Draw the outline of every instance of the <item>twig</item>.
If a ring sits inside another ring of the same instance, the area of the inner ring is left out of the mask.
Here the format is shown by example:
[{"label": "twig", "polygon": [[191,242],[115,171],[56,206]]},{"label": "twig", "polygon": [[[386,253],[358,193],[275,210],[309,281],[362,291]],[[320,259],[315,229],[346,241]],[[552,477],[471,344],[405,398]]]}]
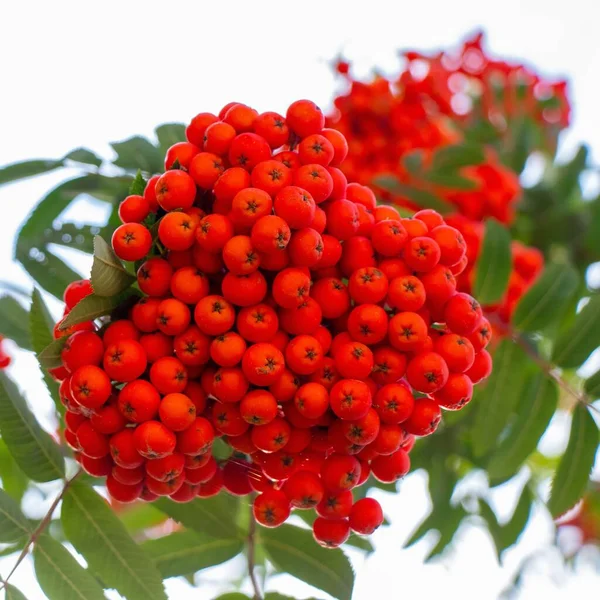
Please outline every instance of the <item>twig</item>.
[{"label": "twig", "polygon": [[584,392],[577,390],[562,377],[557,367],[553,364],[542,357],[538,353],[521,335],[508,324],[499,321],[491,315],[487,315],[488,319],[508,333],[511,339],[525,351],[526,353],[547,376],[555,381],[558,386],[562,388],[564,392],[571,396],[575,401],[584,405],[598,414],[600,414],[600,410],[594,406],[589,396]]},{"label": "twig", "polygon": [[11,577],[28,554],[29,549],[37,540],[44,531],[51,521],[53,514],[61,500],[73,481],[82,473],[79,470],[72,478],[67,480],[60,493],[53,502],[46,514],[40,522],[36,529],[32,533],[12,569],[3,581],[0,590],[5,588],[6,585]]},{"label": "twig", "polygon": [[256,577],[255,568],[255,545],[256,523],[252,508],[252,504],[250,504],[250,518],[248,530],[248,536],[247,541],[248,545],[247,554],[247,563],[249,576],[254,592],[253,600],[263,600],[263,598],[258,581]]}]

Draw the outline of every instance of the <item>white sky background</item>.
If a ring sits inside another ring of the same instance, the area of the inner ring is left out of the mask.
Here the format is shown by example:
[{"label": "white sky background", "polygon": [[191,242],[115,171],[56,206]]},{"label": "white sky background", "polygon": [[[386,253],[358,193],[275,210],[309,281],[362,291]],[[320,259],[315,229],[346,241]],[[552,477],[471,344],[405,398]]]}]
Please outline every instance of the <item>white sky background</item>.
[{"label": "white sky background", "polygon": [[[227,101],[242,101],[260,110],[281,111],[296,98],[309,97],[326,108],[337,86],[327,62],[340,52],[356,62],[357,72],[364,73],[372,66],[394,71],[397,47],[429,48],[454,46],[461,37],[482,26],[487,32],[488,46],[496,55],[525,59],[546,74],[570,77],[575,119],[564,145],[565,155],[579,141],[588,140],[597,159],[600,148],[600,46],[598,42],[598,4],[593,0],[565,0],[439,1],[286,1],[140,2],[62,2],[0,2],[0,164],[32,158],[55,158],[80,145],[110,157],[109,143],[138,133],[150,136],[157,123],[188,120],[199,111],[218,111]],[[400,546],[428,510],[423,477],[415,476],[406,479],[398,496],[382,495],[382,502],[394,525],[375,534],[376,553],[365,562],[358,560],[354,600],[440,597],[485,600],[497,598],[521,558],[551,539],[550,523],[543,514],[537,515],[518,548],[507,554],[505,568],[498,567],[486,533],[474,527],[463,527],[454,550],[442,561],[423,567],[422,560],[436,538],[430,537],[404,552]],[[19,268],[11,262],[13,233],[42,193],[61,179],[55,174],[0,189],[4,236],[0,236],[0,279],[29,284]],[[598,598],[600,577],[585,567],[576,576],[563,579],[555,564],[548,563],[527,576],[521,598]],[[209,600],[234,573],[233,564],[208,573],[209,584],[190,592],[186,584],[172,581],[167,585],[171,598]],[[24,563],[11,580],[32,600],[45,598],[33,580],[31,566]],[[273,581],[274,588],[303,597],[326,597],[282,576]],[[514,488],[498,491],[496,505],[501,515],[511,514]],[[30,357],[19,356],[13,372],[22,381],[31,366]],[[13,559],[0,559],[0,573],[6,576]],[[29,398],[35,408],[37,387],[32,385]]]}]

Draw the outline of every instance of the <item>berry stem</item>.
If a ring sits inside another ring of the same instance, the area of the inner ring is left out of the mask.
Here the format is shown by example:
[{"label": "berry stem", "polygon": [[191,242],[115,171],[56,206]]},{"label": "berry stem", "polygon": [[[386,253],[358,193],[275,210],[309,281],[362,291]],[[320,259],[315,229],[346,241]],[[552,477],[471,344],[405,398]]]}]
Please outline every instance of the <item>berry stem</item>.
[{"label": "berry stem", "polygon": [[37,527],[32,533],[12,569],[6,577],[1,582],[0,590],[5,588],[6,585],[11,577],[28,554],[29,549],[37,540],[51,522],[53,514],[61,500],[73,481],[83,472],[79,470],[73,477],[65,481],[65,483],[61,491],[55,499],[45,515]]},{"label": "berry stem", "polygon": [[256,524],[253,512],[253,504],[251,501],[250,506],[250,514],[248,530],[248,536],[247,541],[248,545],[247,554],[247,562],[249,578],[254,591],[253,600],[263,600],[263,598],[256,575],[255,568],[255,546]]},{"label": "berry stem", "polygon": [[519,345],[536,364],[548,377],[554,380],[561,389],[578,403],[582,404],[600,415],[600,411],[592,403],[592,399],[584,392],[576,389],[561,376],[560,369],[555,365],[543,358],[527,341],[523,336],[510,325],[500,321],[492,315],[487,315],[487,318],[497,326],[505,330],[514,342]]}]

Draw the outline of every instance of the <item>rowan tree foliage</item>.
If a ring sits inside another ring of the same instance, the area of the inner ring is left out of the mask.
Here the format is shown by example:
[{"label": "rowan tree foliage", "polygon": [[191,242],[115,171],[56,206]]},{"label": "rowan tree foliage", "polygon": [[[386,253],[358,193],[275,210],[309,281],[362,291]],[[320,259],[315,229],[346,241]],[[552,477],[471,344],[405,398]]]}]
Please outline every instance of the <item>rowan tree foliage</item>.
[{"label": "rowan tree foliage", "polygon": [[[468,247],[464,268],[457,276],[458,290],[479,298],[492,338],[493,372],[462,411],[444,413],[444,422],[434,435],[418,440],[410,454],[412,469],[426,472],[433,510],[404,544],[412,545],[433,530],[439,535],[428,559],[442,554],[463,522],[477,522],[488,528],[500,559],[525,531],[534,506],[544,507],[557,520],[586,496],[577,513],[560,525],[580,527],[586,543],[598,544],[597,484],[589,483],[599,444],[597,399],[600,395],[600,370],[589,376],[600,341],[600,284],[590,276],[590,266],[600,261],[600,198],[584,193],[584,177],[592,168],[585,145],[566,163],[556,159],[560,135],[569,125],[570,111],[565,82],[547,80],[530,67],[489,57],[478,34],[455,49],[431,55],[407,50],[397,76],[354,80],[351,65],[340,59],[335,66],[345,85],[335,100],[326,125],[345,134],[350,150],[341,168],[348,180],[374,187],[380,205],[393,204],[405,218],[422,209],[434,209],[463,234]],[[163,579],[183,576],[193,585],[202,585],[202,570],[238,557],[246,566],[243,581],[233,582],[222,600],[249,598],[235,589],[249,582],[254,598],[282,600],[288,597],[269,591],[269,577],[285,572],[339,599],[351,599],[355,574],[343,549],[327,550],[315,545],[310,529],[314,516],[297,510],[295,521],[272,530],[255,524],[247,498],[224,494],[179,505],[166,498],[126,506],[103,500],[103,481],[81,472],[65,439],[45,430],[36,417],[33,398],[25,398],[26,381],[16,381],[5,371],[0,374],[0,538],[2,555],[14,557],[14,569],[31,553],[39,584],[49,599],[103,598],[105,589],[115,589],[128,600],[165,598]],[[87,321],[121,310],[134,277],[109,248],[113,232],[120,225],[119,204],[129,194],[142,194],[147,180],[166,169],[162,159],[172,145],[186,140],[184,124],[172,123],[157,126],[153,140],[137,136],[112,144],[113,156],[107,159],[80,147],[60,159],[23,161],[0,168],[0,186],[66,167],[80,171],[42,197],[15,236],[14,257],[33,280],[31,297],[9,291],[0,298],[0,334],[38,358],[48,395],[55,403],[57,418],[65,416],[58,384],[46,370],[59,365],[61,348],[53,340],[54,321],[48,308],[51,295],[62,301],[64,289],[80,277],[61,250],[66,248],[94,256],[91,278],[106,291],[85,308]],[[546,457],[537,445],[558,414],[569,414],[568,444],[561,457]],[[517,477],[525,481],[511,517],[501,521],[490,504],[490,491]],[[52,505],[44,519],[32,520],[22,510],[23,495],[47,482],[56,482]],[[105,226],[65,221],[64,212],[79,202],[96,203],[109,215]],[[384,484],[373,478],[354,496],[361,497],[373,488],[399,494],[401,484]],[[484,473],[489,489],[475,492],[462,484],[474,472]],[[368,538],[351,535],[346,544],[367,554],[375,551]],[[232,449],[217,442],[214,453],[220,461],[229,458]],[[534,165],[543,166],[535,183],[523,184]],[[8,599],[24,597],[8,583],[4,583]],[[66,543],[85,558],[86,569],[76,561]],[[0,368],[8,366],[10,358],[1,353]],[[13,573],[1,573],[7,582]]]}]

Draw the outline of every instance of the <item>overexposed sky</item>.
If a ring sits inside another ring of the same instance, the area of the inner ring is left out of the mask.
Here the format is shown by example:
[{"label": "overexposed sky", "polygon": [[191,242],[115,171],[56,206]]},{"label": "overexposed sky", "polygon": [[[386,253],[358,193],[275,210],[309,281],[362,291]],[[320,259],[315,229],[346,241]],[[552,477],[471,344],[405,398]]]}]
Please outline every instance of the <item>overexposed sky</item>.
[{"label": "overexposed sky", "polygon": [[[398,47],[432,48],[452,46],[476,28],[483,27],[488,33],[488,47],[497,55],[527,60],[546,74],[569,77],[574,105],[574,124],[565,141],[565,155],[579,141],[588,140],[597,159],[600,152],[600,46],[598,42],[598,6],[596,0],[504,0],[500,2],[423,0],[417,3],[400,0],[274,2],[270,0],[213,2],[180,0],[171,3],[150,1],[50,2],[0,2],[0,164],[26,159],[59,157],[81,145],[110,157],[109,143],[136,134],[151,135],[155,125],[169,121],[186,121],[199,111],[214,111],[231,100],[246,102],[259,110],[283,110],[293,100],[306,96],[327,107],[337,86],[327,62],[340,52],[356,62],[357,71],[365,74],[372,65],[392,72]],[[358,559],[355,600],[438,597],[485,600],[497,598],[521,557],[549,540],[552,533],[548,519],[539,513],[518,548],[507,555],[507,567],[498,567],[486,533],[472,526],[461,530],[457,546],[444,561],[422,567],[422,560],[435,538],[428,538],[406,552],[400,546],[428,509],[423,477],[408,477],[397,496],[381,495],[393,527],[375,533],[376,553],[365,563]],[[0,188],[4,236],[0,236],[0,279],[26,283],[27,279],[11,260],[14,231],[43,192],[60,181],[64,174],[51,174],[32,181]],[[526,577],[523,598],[596,598],[600,577],[588,570],[557,585],[542,568]],[[206,575],[207,585],[190,593],[185,583],[168,582],[171,598],[207,600],[213,597],[219,582],[229,578],[236,565],[229,565]],[[45,598],[32,580],[30,564],[23,564],[12,580],[32,600]],[[281,576],[272,585],[300,597],[324,595]],[[497,500],[503,514],[509,514],[515,490],[499,490]],[[18,357],[16,371],[23,374],[32,364],[30,356]],[[7,574],[12,560],[0,560],[0,574]],[[38,400],[33,386],[29,401],[41,410]]]}]

